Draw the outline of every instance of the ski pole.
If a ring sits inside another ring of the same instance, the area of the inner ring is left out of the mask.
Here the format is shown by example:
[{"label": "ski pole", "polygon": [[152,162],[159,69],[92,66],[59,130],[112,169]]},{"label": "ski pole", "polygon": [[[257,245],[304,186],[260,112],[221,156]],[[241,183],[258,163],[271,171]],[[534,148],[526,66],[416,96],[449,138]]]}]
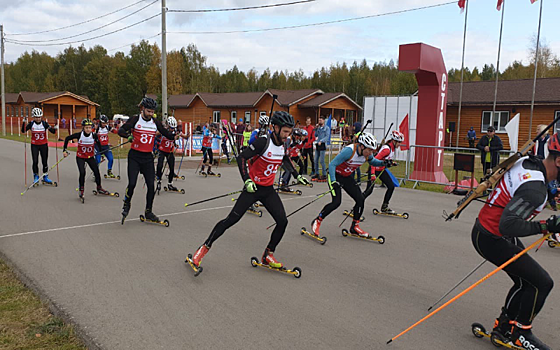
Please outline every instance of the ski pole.
[{"label": "ski pole", "polygon": [[[59,159],[58,154],[58,145],[60,133],[59,132],[59,118],[57,118],[57,129],[55,146],[56,158],[57,163]],[[61,182],[60,181],[59,176],[59,168],[57,165],[57,183]]]},{"label": "ski pole", "polygon": [[468,274],[451,289],[446,293],[436,302],[429,308],[428,307],[428,311],[429,311],[451,293],[461,284],[479,269],[483,264],[487,262],[487,260],[484,260],[477,266]]},{"label": "ski pole", "polygon": [[[66,157],[63,157],[52,166],[50,167],[46,173],[48,175],[49,172],[53,169],[58,166],[59,163],[63,161]],[[22,196],[32,187],[37,183],[40,181],[38,180],[36,181],[35,181],[21,193]]]},{"label": "ski pole", "polygon": [[[343,220],[339,225],[340,228],[351,214],[352,216],[353,212],[353,207],[352,209],[349,214],[350,215],[346,215],[346,216]],[[361,178],[366,177],[370,175],[369,172],[368,173],[361,176],[360,179],[361,181]],[[384,169],[380,174],[379,176],[386,170]],[[373,186],[374,186],[373,182],[372,185]],[[364,201],[365,203],[365,199],[364,197]],[[366,189],[367,191],[367,188]]]},{"label": "ski pole", "polygon": [[243,190],[239,190],[233,192],[218,196],[209,198],[207,199],[192,203],[185,203],[185,207],[190,206],[210,201],[221,198],[237,194],[243,192]]},{"label": "ski pole", "polygon": [[183,146],[182,147],[182,151],[183,151],[179,167],[177,171],[177,178],[179,175],[182,164],[185,153],[186,142],[183,138],[182,142]]},{"label": "ski pole", "polygon": [[[328,191],[317,196],[317,198],[316,198],[310,202],[304,205],[298,209],[287,215],[286,218],[287,218],[298,212],[306,207],[310,205],[321,198],[327,194],[331,192],[331,190]],[[267,230],[276,225],[276,223],[274,223],[272,224],[266,228]]]},{"label": "ski pole", "polygon": [[514,256],[478,281],[450,300],[423,318],[396,336],[387,341],[387,344],[389,344],[433,316],[437,313],[445,308],[463,296],[482,283],[498,272],[502,270],[509,265],[517,260],[523,255],[551,236],[551,233],[548,233],[525,249]]},{"label": "ski pole", "polygon": [[[27,130],[25,130],[25,134],[24,149],[24,170],[25,186],[27,186],[27,149]],[[24,122],[24,126],[25,124],[25,120]]]}]

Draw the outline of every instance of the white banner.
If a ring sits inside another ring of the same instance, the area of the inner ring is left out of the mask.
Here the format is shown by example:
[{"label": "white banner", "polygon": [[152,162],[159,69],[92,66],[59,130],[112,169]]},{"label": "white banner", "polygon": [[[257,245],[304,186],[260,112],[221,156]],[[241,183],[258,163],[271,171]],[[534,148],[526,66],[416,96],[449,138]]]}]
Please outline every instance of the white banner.
[{"label": "white banner", "polygon": [[517,152],[518,148],[519,125],[520,117],[520,113],[516,114],[514,118],[513,118],[506,124],[505,129],[507,132],[509,138],[509,142],[510,148],[513,152]]}]

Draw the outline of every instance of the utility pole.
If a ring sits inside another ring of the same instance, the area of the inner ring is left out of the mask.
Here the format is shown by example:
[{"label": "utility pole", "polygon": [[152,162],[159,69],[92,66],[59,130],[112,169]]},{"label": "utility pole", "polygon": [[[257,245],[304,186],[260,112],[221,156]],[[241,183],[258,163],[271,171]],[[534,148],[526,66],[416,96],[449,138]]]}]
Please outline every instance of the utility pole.
[{"label": "utility pole", "polygon": [[167,106],[167,78],[166,45],[166,10],[167,12],[166,4],[166,0],[162,0],[162,16],[161,20],[162,26],[162,119],[164,122],[167,117],[167,111],[168,113]]},{"label": "utility pole", "polygon": [[1,67],[0,69],[1,73],[1,102],[2,124],[2,136],[6,136],[6,117],[5,94],[5,87],[4,64],[4,53],[5,49],[4,32],[3,25],[0,25],[0,45]]}]

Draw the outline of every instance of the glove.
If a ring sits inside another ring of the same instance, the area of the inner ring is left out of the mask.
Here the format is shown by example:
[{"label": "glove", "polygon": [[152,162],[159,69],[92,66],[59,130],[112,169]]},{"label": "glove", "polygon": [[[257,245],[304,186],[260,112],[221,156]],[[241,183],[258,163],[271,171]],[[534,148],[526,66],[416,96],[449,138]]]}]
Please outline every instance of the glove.
[{"label": "glove", "polygon": [[246,188],[247,192],[252,193],[256,192],[257,190],[256,184],[251,179],[247,179],[245,182],[245,190]]},{"label": "glove", "polygon": [[297,180],[300,184],[304,185],[308,185],[310,184],[309,180],[302,175],[298,175]]},{"label": "glove", "polygon": [[544,234],[549,233],[560,233],[560,216],[554,215],[545,221],[544,220],[540,221],[541,229],[541,230]]},{"label": "glove", "polygon": [[393,166],[393,162],[391,160],[385,159],[387,160],[383,160],[384,164],[384,167],[391,168],[389,167]]},{"label": "glove", "polygon": [[64,157],[68,157],[69,156],[69,152],[67,150],[63,150],[63,155]]},{"label": "glove", "polygon": [[128,138],[128,142],[132,142],[133,140],[133,135],[130,135]]}]

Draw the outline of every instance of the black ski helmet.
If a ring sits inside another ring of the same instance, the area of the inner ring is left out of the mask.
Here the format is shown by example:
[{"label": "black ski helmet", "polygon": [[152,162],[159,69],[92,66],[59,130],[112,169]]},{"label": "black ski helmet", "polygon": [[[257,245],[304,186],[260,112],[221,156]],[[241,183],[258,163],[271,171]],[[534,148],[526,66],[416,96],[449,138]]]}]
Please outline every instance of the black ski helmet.
[{"label": "black ski helmet", "polygon": [[108,121],[109,121],[107,116],[105,115],[101,115],[100,117],[100,121],[104,123],[108,123]]},{"label": "black ski helmet", "polygon": [[287,112],[283,111],[275,111],[271,119],[271,124],[273,125],[277,125],[281,127],[285,126],[288,127],[293,128],[295,124],[293,116]]},{"label": "black ski helmet", "polygon": [[153,99],[148,97],[144,97],[141,102],[141,106],[142,106],[147,109],[156,110],[157,106],[157,102]]}]

